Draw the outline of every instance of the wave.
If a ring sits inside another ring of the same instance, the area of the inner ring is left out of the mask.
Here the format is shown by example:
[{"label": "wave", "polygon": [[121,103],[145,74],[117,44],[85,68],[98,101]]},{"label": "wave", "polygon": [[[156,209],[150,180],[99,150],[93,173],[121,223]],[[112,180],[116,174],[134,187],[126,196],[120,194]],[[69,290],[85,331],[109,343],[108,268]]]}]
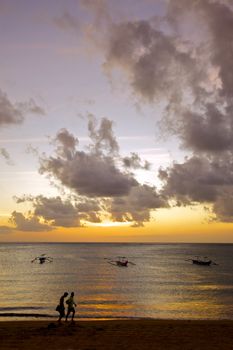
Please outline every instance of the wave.
[{"label": "wave", "polygon": [[[3,317],[9,317],[16,318],[20,317],[27,318],[49,318],[49,319],[58,317],[58,315],[45,314],[35,313],[23,313],[7,312],[3,312],[5,313],[0,313],[0,318]],[[138,319],[142,317],[136,317],[122,316],[118,316],[100,315],[102,316],[94,315],[96,316],[90,315],[81,315],[76,317],[76,318],[81,319],[97,319],[101,320],[106,319],[104,320],[111,319]]]},{"label": "wave", "polygon": [[28,306],[30,307],[24,306],[15,306],[17,307],[13,306],[15,307],[0,307],[0,312],[6,311],[10,311],[25,310],[41,310],[45,308],[43,307],[38,307]]},{"label": "wave", "polygon": [[57,319],[57,316],[45,314],[31,313],[20,313],[8,312],[10,313],[4,312],[6,313],[0,313],[0,317],[25,317],[42,318],[54,318],[56,317]]}]

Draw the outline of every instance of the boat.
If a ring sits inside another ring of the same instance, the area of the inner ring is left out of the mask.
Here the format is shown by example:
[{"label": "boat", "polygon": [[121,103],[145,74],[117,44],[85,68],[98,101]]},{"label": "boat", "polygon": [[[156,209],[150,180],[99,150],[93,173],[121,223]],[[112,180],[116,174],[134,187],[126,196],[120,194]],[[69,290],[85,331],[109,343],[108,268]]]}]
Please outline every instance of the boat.
[{"label": "boat", "polygon": [[213,261],[206,256],[204,257],[194,256],[196,257],[192,258],[186,259],[186,261],[190,261],[193,263],[191,264],[206,266],[215,265],[219,265]]},{"label": "boat", "polygon": [[119,257],[118,260],[115,261],[117,266],[123,266],[127,267],[128,263],[128,259],[124,257]]},{"label": "boat", "polygon": [[130,261],[125,257],[120,257],[121,256],[117,257],[117,258],[113,260],[114,259],[105,258],[107,259],[109,264],[121,267],[127,267],[128,265],[129,264],[134,265],[136,264]]},{"label": "boat", "polygon": [[198,258],[196,259],[191,259],[193,264],[201,265],[210,266],[212,262],[212,260],[202,260]]},{"label": "boat", "polygon": [[47,255],[45,254],[40,254],[42,255],[35,258],[31,261],[32,263],[37,262],[39,262],[39,264],[42,264],[46,262],[52,262],[53,260],[53,258],[45,256]]}]

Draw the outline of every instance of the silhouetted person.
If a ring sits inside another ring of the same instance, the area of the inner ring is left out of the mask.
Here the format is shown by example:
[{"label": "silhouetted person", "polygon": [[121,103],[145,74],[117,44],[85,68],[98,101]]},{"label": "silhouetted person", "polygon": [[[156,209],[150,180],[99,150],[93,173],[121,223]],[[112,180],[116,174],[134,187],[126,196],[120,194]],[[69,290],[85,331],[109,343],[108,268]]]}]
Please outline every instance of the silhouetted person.
[{"label": "silhouetted person", "polygon": [[66,291],[61,297],[58,305],[56,309],[59,312],[60,316],[59,315],[58,323],[61,323],[61,319],[65,316],[65,309],[64,300],[68,295],[68,294]]},{"label": "silhouetted person", "polygon": [[66,317],[66,321],[67,321],[69,314],[72,313],[72,320],[70,321],[74,322],[75,309],[76,305],[77,306],[74,300],[74,292],[72,292],[70,297],[69,298],[66,302],[67,305],[68,303],[68,308]]}]

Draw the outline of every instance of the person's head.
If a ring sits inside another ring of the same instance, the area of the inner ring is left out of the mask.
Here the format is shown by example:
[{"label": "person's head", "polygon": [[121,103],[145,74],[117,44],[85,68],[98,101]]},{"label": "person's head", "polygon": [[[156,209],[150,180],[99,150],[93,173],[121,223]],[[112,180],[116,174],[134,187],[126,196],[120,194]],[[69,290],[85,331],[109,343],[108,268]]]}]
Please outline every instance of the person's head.
[{"label": "person's head", "polygon": [[72,298],[74,296],[74,292],[72,292],[71,294]]},{"label": "person's head", "polygon": [[65,292],[64,295],[64,297],[67,297],[68,296],[68,292]]}]

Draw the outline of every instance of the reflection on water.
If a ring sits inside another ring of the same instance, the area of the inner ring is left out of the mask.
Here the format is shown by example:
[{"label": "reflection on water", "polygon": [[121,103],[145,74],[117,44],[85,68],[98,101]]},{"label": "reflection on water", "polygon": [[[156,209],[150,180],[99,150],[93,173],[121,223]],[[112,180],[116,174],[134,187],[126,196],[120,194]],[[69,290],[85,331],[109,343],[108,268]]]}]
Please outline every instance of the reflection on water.
[{"label": "reflection on water", "polygon": [[[74,291],[77,303],[77,315],[82,318],[137,317],[169,318],[216,319],[220,318],[233,319],[233,245],[176,244],[14,244],[0,244],[0,276],[1,290],[0,313],[15,313],[56,315],[55,308],[60,296],[66,291]],[[218,262],[219,266],[200,266],[191,264],[184,260],[194,255],[207,256]],[[113,258],[119,255],[124,255],[137,264],[126,267],[119,267],[108,264],[105,258]],[[43,264],[32,264],[31,259],[45,252],[54,259],[53,263]]]}]

